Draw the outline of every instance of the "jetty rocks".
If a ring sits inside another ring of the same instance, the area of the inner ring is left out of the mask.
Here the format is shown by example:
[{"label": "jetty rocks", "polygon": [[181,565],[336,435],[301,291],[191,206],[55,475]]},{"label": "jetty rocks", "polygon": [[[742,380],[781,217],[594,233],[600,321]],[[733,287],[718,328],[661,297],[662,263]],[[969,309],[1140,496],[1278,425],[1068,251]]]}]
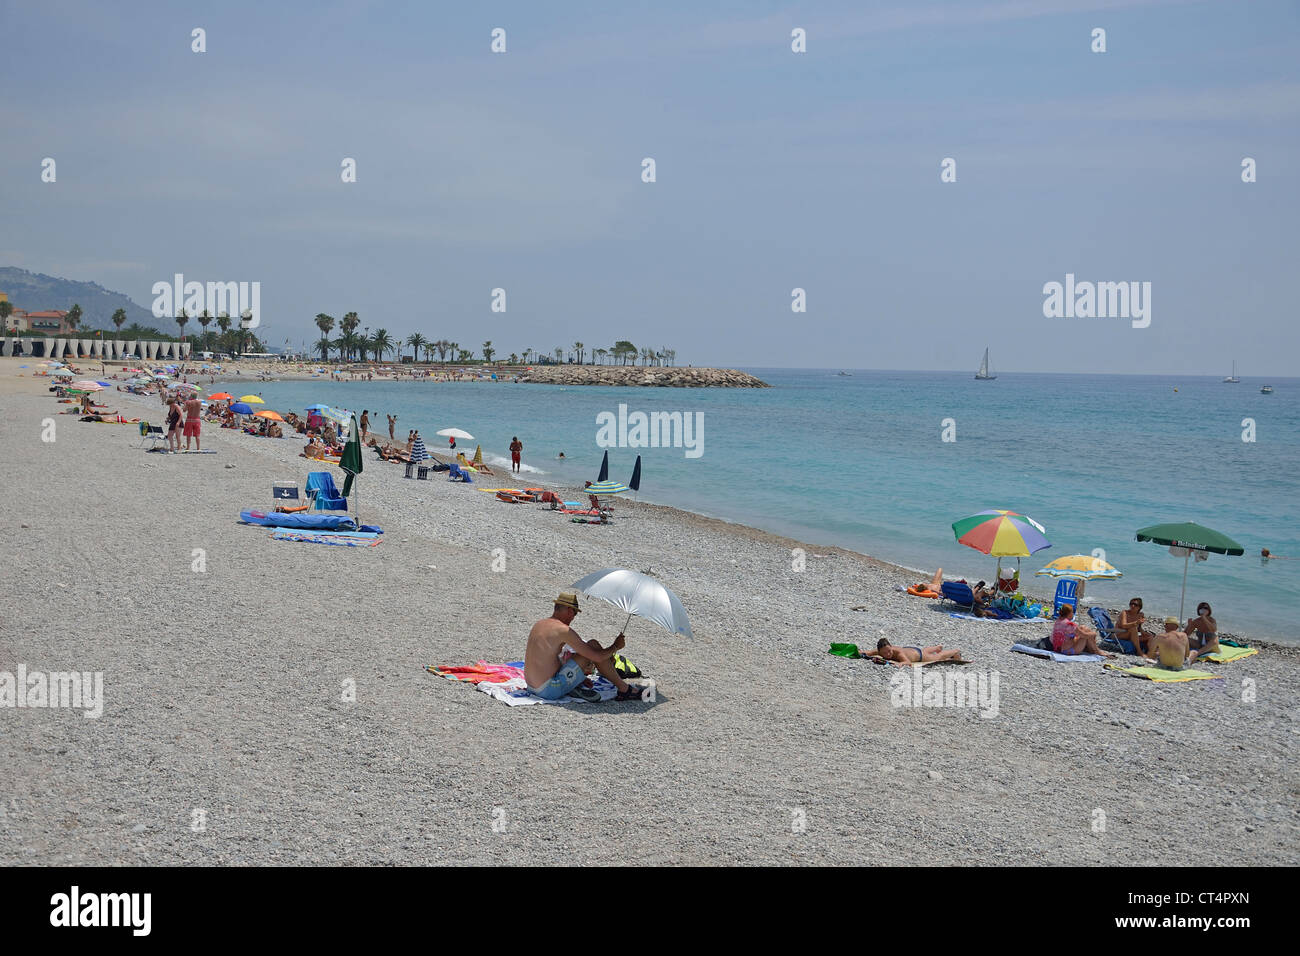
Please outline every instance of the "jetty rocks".
[{"label": "jetty rocks", "polygon": [[768,388],[768,384],[753,376],[737,370],[729,369],[665,366],[613,366],[557,365],[536,367],[520,374],[520,381],[544,384],[573,385],[679,387]]}]

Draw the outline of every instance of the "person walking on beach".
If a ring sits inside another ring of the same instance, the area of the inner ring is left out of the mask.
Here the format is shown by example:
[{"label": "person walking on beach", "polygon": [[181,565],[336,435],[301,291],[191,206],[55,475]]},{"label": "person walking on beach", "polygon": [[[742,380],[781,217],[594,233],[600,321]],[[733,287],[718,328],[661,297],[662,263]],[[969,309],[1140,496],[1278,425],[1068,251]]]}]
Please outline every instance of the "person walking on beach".
[{"label": "person walking on beach", "polygon": [[614,665],[613,657],[627,642],[622,632],[607,649],[595,641],[585,641],[569,626],[580,610],[575,591],[561,592],[554,602],[552,616],[537,622],[529,632],[525,656],[525,680],[530,691],[545,700],[557,700],[572,693],[589,701],[599,700],[599,694],[584,686],[585,675],[582,663],[587,660],[607,679],[618,689],[617,701],[640,699],[641,689],[628,684],[619,674]]},{"label": "person walking on beach", "polygon": [[190,397],[185,404],[186,421],[184,427],[184,433],[186,440],[186,451],[190,451],[190,443],[191,437],[195,444],[195,450],[201,450],[200,434],[202,405],[196,393],[191,393]]},{"label": "person walking on beach", "polygon": [[178,401],[174,398],[168,403],[167,426],[167,443],[169,451],[179,454],[180,448],[181,426],[182,409]]},{"label": "person walking on beach", "polygon": [[394,431],[397,420],[396,416],[390,414],[387,417],[390,440],[395,441],[395,436]]},{"label": "person walking on beach", "polygon": [[521,471],[521,454],[523,446],[517,436],[514,436],[509,447],[512,463],[512,472],[517,473]]}]

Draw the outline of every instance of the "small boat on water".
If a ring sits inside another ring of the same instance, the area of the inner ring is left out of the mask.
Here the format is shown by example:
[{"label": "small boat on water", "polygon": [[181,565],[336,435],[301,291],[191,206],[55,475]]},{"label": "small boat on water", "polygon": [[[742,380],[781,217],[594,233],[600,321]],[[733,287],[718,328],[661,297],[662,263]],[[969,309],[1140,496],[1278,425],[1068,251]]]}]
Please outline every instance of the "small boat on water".
[{"label": "small boat on water", "polygon": [[1240,379],[1236,376],[1235,367],[1235,359],[1233,362],[1232,374],[1221,381],[1224,383],[1240,383]]},{"label": "small boat on water", "polygon": [[1272,394],[1274,390],[1273,386],[1266,384],[1261,387],[1260,392],[1263,394]]},{"label": "small boat on water", "polygon": [[997,376],[989,371],[989,351],[986,347],[981,364],[978,371],[974,376],[975,380],[994,380]]},{"label": "small boat on water", "polygon": [[836,374],[839,376],[853,377],[851,372],[841,370]]}]

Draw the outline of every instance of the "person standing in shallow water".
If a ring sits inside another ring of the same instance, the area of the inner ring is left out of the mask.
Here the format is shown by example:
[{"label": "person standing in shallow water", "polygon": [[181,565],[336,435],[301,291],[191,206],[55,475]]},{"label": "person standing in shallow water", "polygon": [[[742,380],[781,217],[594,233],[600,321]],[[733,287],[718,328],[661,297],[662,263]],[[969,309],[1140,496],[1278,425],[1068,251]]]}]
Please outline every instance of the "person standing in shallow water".
[{"label": "person standing in shallow water", "polygon": [[521,462],[522,444],[516,435],[514,436],[509,447],[512,463],[512,473],[517,473],[521,471]]},{"label": "person standing in shallow water", "polygon": [[363,443],[369,430],[369,419],[368,410],[363,410],[363,412],[359,422],[360,438]]},{"label": "person standing in shallow water", "polygon": [[390,438],[390,440],[395,440],[395,436],[394,431],[397,420],[396,416],[391,414],[387,416],[388,422],[388,427]]}]

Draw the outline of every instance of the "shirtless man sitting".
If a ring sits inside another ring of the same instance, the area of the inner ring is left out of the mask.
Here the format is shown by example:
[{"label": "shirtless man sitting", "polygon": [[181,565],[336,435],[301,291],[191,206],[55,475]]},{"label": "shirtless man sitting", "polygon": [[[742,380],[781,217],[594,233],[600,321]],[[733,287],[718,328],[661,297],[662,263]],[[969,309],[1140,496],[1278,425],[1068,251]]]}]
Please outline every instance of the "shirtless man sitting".
[{"label": "shirtless man sitting", "polygon": [[1189,650],[1188,635],[1179,629],[1178,620],[1171,616],[1164,620],[1164,633],[1150,638],[1149,651],[1153,663],[1162,668],[1181,671],[1187,661]]},{"label": "shirtless man sitting", "polygon": [[[590,661],[603,676],[614,684],[618,691],[616,701],[640,699],[641,688],[631,686],[618,674],[613,661],[614,654],[625,646],[625,637],[621,633],[607,649],[595,641],[585,641],[569,625],[580,611],[576,593],[567,590],[556,597],[552,616],[536,623],[530,631],[525,654],[525,678],[529,691],[546,700],[558,700],[573,692],[588,701],[600,700],[596,692],[584,687],[583,661]],[[566,644],[571,652],[564,652]]]},{"label": "shirtless man sitting", "polygon": [[945,650],[942,645],[924,647],[912,646],[894,646],[884,637],[878,641],[876,652],[867,652],[861,656],[875,657],[884,662],[889,662],[899,666],[940,661],[962,661],[960,649]]}]

